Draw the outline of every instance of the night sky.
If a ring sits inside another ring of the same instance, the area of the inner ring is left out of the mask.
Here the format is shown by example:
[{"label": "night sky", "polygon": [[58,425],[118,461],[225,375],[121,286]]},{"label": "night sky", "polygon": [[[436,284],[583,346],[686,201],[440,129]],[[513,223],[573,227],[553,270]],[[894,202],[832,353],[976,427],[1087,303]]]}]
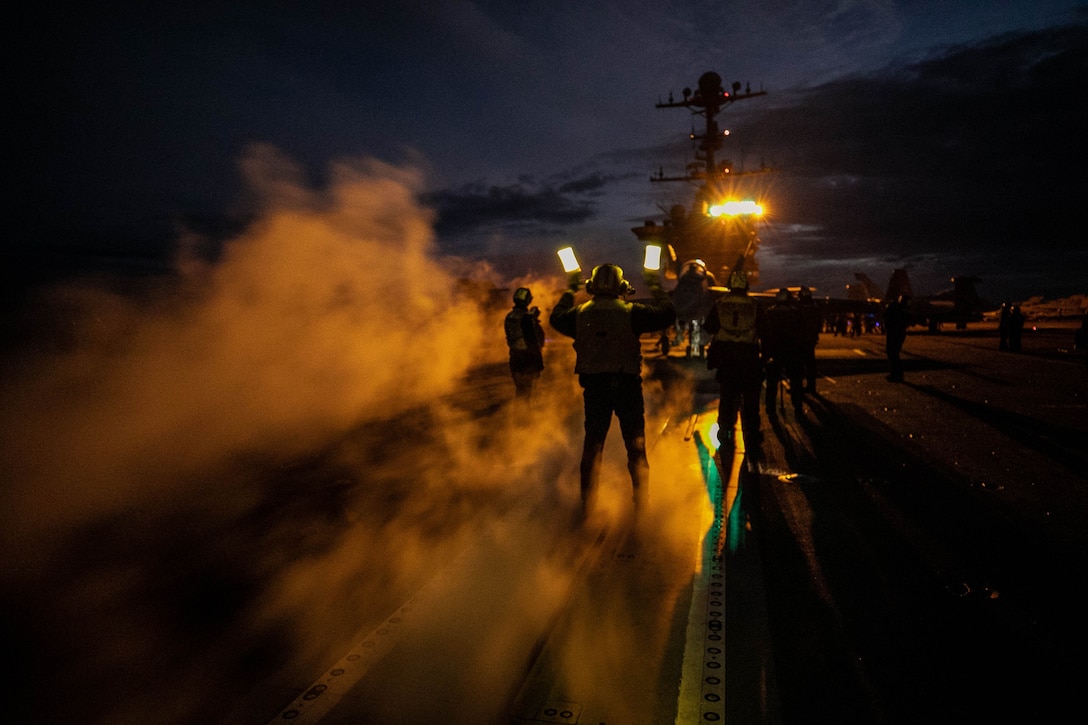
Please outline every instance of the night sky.
[{"label": "night sky", "polygon": [[775,173],[752,177],[752,190],[768,208],[760,256],[762,285],[807,284],[835,296],[861,271],[883,284],[895,267],[907,267],[918,294],[945,289],[952,274],[977,274],[982,295],[992,300],[1088,293],[1088,257],[1083,240],[1086,104],[1078,101],[1088,75],[1088,4],[1072,0],[781,2],[436,2],[378,0],[347,11],[340,3],[246,3],[38,5],[9,26],[10,178],[15,188],[2,252],[9,270],[90,264],[103,258],[169,263],[180,236],[195,231],[214,248],[243,229],[255,211],[239,166],[255,147],[271,149],[297,166],[308,188],[324,189],[338,164],[372,158],[419,174],[418,199],[433,212],[434,254],[488,261],[500,275],[551,274],[556,247],[573,241],[586,261],[637,265],[638,243],[629,229],[690,198],[690,186],[649,182],[653,173],[682,174],[693,153],[687,134],[699,119],[682,109],[654,108],[710,70],[768,94],[730,106],[718,119],[732,133],[721,153],[743,171],[769,166]]}]

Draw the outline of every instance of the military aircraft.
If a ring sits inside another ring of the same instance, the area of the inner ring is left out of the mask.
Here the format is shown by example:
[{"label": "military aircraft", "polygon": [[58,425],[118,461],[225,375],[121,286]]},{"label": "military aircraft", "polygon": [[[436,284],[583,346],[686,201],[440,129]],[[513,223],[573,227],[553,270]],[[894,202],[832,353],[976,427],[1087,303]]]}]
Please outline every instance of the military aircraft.
[{"label": "military aircraft", "polygon": [[985,313],[998,309],[997,305],[978,296],[976,285],[982,281],[978,276],[958,276],[951,279],[953,287],[931,295],[915,295],[905,267],[893,270],[886,292],[881,296],[878,287],[864,273],[855,273],[855,277],[861,282],[867,296],[878,303],[895,299],[902,295],[910,296],[909,312],[910,324],[914,326],[926,326],[930,332],[938,332],[943,324],[952,323],[958,331],[966,328],[968,323],[983,321]]}]

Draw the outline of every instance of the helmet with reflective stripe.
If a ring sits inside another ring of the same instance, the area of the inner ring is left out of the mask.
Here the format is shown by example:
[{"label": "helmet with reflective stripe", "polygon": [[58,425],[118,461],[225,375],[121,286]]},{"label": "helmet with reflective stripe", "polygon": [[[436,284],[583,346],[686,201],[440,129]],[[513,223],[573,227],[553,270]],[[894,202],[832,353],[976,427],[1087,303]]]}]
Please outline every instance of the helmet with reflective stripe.
[{"label": "helmet with reflective stripe", "polygon": [[614,264],[602,264],[595,267],[592,272],[591,277],[586,283],[586,291],[593,295],[602,295],[618,297],[629,294],[634,291],[630,284],[623,278],[623,269]]},{"label": "helmet with reflective stripe", "polygon": [[520,287],[513,293],[513,303],[521,305],[526,305],[533,300],[530,289],[525,287]]},{"label": "helmet with reflective stripe", "polygon": [[742,271],[735,271],[731,273],[729,280],[729,289],[734,290],[747,292],[749,288],[749,283],[747,275]]},{"label": "helmet with reflective stripe", "polygon": [[693,259],[685,262],[681,268],[681,276],[690,272],[704,276],[706,275],[707,269],[705,262],[700,259]]}]

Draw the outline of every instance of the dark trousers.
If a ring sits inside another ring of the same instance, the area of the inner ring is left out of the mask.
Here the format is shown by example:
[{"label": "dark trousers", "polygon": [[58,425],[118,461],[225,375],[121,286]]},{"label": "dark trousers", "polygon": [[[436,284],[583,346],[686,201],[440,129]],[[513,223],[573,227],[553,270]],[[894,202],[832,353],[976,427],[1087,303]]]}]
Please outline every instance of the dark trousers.
[{"label": "dark trousers", "polygon": [[544,367],[542,356],[539,350],[530,350],[510,349],[509,365],[515,387],[515,397],[527,400],[531,397],[534,384],[539,377]]},{"label": "dark trousers", "polygon": [[530,399],[532,394],[533,388],[536,381],[540,376],[540,372],[535,371],[527,372],[522,372],[514,371],[512,376],[515,387],[515,395],[517,398]]},{"label": "dark trousers", "polygon": [[896,381],[901,381],[903,378],[903,370],[901,358],[901,350],[905,341],[905,333],[893,332],[889,331],[886,336],[886,352],[889,362],[889,378]]},{"label": "dark trousers", "polygon": [[730,368],[719,368],[716,374],[720,389],[718,417],[718,435],[720,447],[729,450],[735,448],[734,427],[739,413],[746,448],[754,448],[762,444],[761,422],[759,403],[762,381],[762,375],[757,356],[752,364]]},{"label": "dark trousers", "polygon": [[803,354],[803,364],[804,370],[805,390],[814,393],[816,389],[817,370],[816,365],[816,346],[812,345],[806,344]]},{"label": "dark trousers", "polygon": [[643,392],[641,376],[622,373],[586,374],[579,377],[583,390],[585,421],[585,435],[580,470],[583,503],[593,494],[598,483],[605,442],[614,415],[618,418],[622,437],[626,448],[628,469],[632,483],[634,499],[637,503],[645,498],[648,486],[649,469],[646,451]]},{"label": "dark trousers", "polygon": [[779,380],[785,375],[789,383],[791,402],[795,410],[801,409],[803,402],[804,368],[802,362],[803,358],[800,353],[792,353],[787,355],[778,355],[768,360],[766,367],[766,405],[768,412],[773,414],[777,400]]}]

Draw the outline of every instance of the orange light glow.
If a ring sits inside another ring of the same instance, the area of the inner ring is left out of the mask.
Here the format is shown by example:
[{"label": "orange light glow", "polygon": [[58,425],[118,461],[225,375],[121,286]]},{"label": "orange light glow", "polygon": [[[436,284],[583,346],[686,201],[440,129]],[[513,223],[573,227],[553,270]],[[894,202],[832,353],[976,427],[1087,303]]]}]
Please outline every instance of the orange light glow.
[{"label": "orange light glow", "polygon": [[740,201],[732,200],[723,203],[709,206],[707,210],[708,215],[714,217],[747,215],[758,216],[762,216],[764,212],[763,206],[755,201],[749,200]]}]

